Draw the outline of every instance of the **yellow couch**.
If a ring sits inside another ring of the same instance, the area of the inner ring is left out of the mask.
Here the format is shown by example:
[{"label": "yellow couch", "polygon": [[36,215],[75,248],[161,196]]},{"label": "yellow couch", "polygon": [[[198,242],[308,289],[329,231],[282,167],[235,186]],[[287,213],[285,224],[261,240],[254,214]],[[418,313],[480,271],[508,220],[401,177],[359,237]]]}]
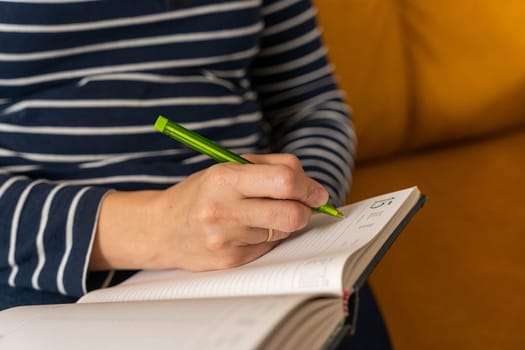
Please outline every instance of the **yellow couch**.
[{"label": "yellow couch", "polygon": [[525,347],[525,1],[459,0],[316,0],[323,35],[342,87],[346,91],[359,141],[357,165],[349,201],[417,184],[428,197],[426,205],[400,237],[373,273],[371,280],[396,349],[516,349]]}]

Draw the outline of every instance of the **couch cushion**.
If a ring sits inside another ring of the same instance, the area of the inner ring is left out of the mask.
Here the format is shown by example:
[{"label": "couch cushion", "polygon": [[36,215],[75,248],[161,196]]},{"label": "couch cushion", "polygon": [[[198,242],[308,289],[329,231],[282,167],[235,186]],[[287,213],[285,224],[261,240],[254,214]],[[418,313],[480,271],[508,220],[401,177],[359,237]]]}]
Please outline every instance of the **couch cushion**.
[{"label": "couch cushion", "polygon": [[374,162],[358,167],[354,179],[351,201],[417,184],[428,197],[426,204],[400,236],[372,274],[371,282],[384,314],[395,348],[408,350],[417,349],[439,350],[480,349],[494,349],[507,350],[523,348],[525,317],[525,262],[523,250],[525,246],[525,196],[523,151],[525,147],[525,129],[513,134],[431,152],[421,153],[380,162]]},{"label": "couch cushion", "polygon": [[404,27],[404,35],[410,77],[413,108],[411,112],[414,124],[409,135],[412,145],[417,146],[490,133],[525,123],[525,2],[521,0],[510,0],[503,3],[490,0],[425,0],[403,0],[399,9]]},{"label": "couch cushion", "polygon": [[523,0],[510,0],[503,3],[487,0],[427,0],[382,1],[378,0],[316,0],[320,21],[323,28],[325,41],[330,50],[330,55],[354,113],[354,121],[359,141],[358,159],[367,159],[413,148],[484,135],[525,123],[525,4]]}]

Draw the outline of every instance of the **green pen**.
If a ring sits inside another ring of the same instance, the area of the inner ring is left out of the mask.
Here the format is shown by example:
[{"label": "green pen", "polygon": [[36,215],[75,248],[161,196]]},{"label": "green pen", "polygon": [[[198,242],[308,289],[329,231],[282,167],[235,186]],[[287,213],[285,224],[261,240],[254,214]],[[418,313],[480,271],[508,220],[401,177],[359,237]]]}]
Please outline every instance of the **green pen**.
[{"label": "green pen", "polygon": [[[185,128],[174,122],[162,116],[158,116],[154,126],[155,129],[168,136],[197,151],[206,155],[219,162],[234,162],[244,164],[253,164],[252,162],[234,153],[229,150],[198,134]],[[339,218],[343,218],[344,216],[341,212],[329,204],[326,204],[313,209],[319,212],[324,213]]]}]

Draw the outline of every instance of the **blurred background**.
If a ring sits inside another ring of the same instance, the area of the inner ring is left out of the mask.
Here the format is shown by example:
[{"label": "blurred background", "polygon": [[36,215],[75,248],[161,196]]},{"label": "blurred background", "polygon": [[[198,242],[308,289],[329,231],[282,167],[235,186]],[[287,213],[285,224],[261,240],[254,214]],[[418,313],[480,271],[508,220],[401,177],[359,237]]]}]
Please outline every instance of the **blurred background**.
[{"label": "blurred background", "polygon": [[424,207],[401,235],[373,273],[371,283],[382,309],[395,349],[516,349],[525,347],[525,0],[509,0],[502,2],[487,0],[317,0],[318,15],[326,45],[340,83],[353,110],[353,119],[359,143],[358,156],[349,202],[417,184],[428,197]]}]

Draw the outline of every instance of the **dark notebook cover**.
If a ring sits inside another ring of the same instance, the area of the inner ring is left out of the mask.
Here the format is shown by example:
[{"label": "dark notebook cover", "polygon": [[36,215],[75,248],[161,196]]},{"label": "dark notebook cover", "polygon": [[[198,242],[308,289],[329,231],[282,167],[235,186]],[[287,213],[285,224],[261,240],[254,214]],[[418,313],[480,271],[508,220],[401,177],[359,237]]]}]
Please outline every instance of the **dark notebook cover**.
[{"label": "dark notebook cover", "polygon": [[354,334],[357,329],[356,325],[357,325],[359,298],[359,293],[360,289],[367,280],[373,270],[389,249],[397,238],[414,216],[418,210],[422,208],[426,200],[426,197],[423,193],[418,200],[408,213],[402,220],[399,225],[395,228],[386,241],[359,277],[354,285],[353,292],[349,297],[348,304],[348,316],[345,323],[337,332],[334,336],[327,349],[335,349],[338,345],[343,337],[348,334]]}]

